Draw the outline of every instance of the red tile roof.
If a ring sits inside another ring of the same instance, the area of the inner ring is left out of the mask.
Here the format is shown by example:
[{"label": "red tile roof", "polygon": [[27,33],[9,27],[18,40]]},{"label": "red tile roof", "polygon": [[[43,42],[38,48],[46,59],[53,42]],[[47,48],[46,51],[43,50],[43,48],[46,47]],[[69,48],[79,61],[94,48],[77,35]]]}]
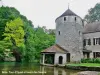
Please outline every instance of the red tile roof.
[{"label": "red tile roof", "polygon": [[68,53],[68,51],[56,44],[57,45],[54,45],[42,51],[41,53]]}]

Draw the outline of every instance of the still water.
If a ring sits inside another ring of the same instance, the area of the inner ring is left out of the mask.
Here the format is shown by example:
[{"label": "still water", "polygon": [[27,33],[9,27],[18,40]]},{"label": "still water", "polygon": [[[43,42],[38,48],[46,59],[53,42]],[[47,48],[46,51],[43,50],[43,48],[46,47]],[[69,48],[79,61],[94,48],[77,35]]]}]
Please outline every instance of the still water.
[{"label": "still water", "polygon": [[0,63],[0,75],[78,75],[76,74],[80,71],[72,70],[70,70],[61,68],[53,67],[41,66],[37,64],[29,63],[23,63],[25,64],[20,63],[8,62],[2,62],[4,63]]}]

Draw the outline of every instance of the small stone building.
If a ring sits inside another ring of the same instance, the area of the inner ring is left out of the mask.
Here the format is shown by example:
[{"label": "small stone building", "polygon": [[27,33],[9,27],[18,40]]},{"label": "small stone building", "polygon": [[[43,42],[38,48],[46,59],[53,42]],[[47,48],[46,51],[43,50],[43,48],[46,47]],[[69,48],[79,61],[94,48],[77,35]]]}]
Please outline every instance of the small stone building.
[{"label": "small stone building", "polygon": [[49,60],[45,60],[51,57],[51,61],[52,59],[51,64],[65,64],[67,60],[66,61],[67,57],[66,59],[66,54],[69,52],[58,45],[56,45],[58,44],[54,45],[48,48],[41,52],[42,54],[43,59],[42,63],[44,64],[48,63],[46,64],[50,64],[51,63],[47,61]]},{"label": "small stone building", "polygon": [[85,26],[85,22],[82,19],[82,18],[77,15],[69,9],[67,10],[60,16],[55,20],[56,24],[56,38],[55,45],[52,46],[46,49],[41,52],[42,56],[41,64],[45,65],[46,64],[65,64],[69,62],[81,62],[79,61],[83,58],[95,58],[100,57],[100,22],[98,22],[87,24]]}]

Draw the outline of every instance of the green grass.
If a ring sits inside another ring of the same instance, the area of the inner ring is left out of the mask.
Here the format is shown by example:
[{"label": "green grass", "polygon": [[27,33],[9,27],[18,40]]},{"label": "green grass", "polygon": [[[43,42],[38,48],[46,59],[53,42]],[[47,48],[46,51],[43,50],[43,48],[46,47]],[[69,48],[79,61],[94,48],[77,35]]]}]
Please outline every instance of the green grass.
[{"label": "green grass", "polygon": [[100,67],[100,64],[98,63],[82,63],[78,64],[66,64],[69,66],[81,66],[94,67]]}]

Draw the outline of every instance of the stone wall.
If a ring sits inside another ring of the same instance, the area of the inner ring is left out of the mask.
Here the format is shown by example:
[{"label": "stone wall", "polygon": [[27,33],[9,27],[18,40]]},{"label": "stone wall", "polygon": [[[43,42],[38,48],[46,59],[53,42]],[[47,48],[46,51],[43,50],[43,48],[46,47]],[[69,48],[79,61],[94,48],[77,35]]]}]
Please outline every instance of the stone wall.
[{"label": "stone wall", "polygon": [[[67,52],[68,50],[71,55],[71,61],[79,61],[83,56],[82,52],[83,46],[83,41],[81,40],[83,40],[82,36],[83,38],[82,32],[83,28],[82,21],[79,17],[76,16],[66,16],[66,21],[64,21],[64,17],[58,18],[56,21],[56,43],[67,50]],[[75,17],[76,17],[76,21],[75,22]],[[60,34],[59,36],[59,32],[60,30]]]}]

